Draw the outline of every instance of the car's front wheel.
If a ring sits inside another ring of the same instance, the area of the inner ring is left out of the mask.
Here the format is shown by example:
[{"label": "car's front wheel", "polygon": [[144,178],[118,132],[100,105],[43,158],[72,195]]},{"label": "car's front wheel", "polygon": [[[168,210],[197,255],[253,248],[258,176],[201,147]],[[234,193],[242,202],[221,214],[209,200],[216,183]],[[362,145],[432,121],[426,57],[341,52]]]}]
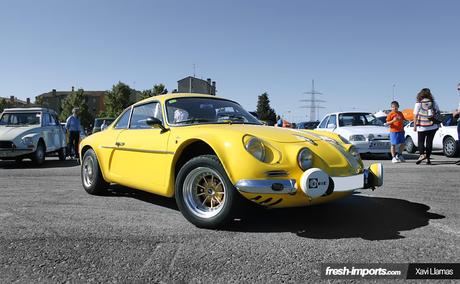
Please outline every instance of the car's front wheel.
[{"label": "car's front wheel", "polygon": [[44,143],[41,141],[39,141],[37,145],[36,151],[32,154],[32,160],[35,165],[39,166],[43,165],[44,161],[45,161],[46,149]]},{"label": "car's front wheel", "polygon": [[408,153],[415,153],[417,149],[417,148],[414,143],[411,137],[409,136],[407,136],[405,140],[405,148]]},{"label": "car's front wheel", "polygon": [[211,228],[215,228],[220,227],[232,220],[239,204],[239,194],[229,179],[222,165],[217,157],[213,155],[203,155],[191,159],[181,168],[177,176],[175,187],[175,196],[178,207],[186,219],[198,227]]},{"label": "car's front wheel", "polygon": [[95,154],[94,150],[90,149],[85,152],[81,165],[81,177],[83,186],[86,192],[93,195],[102,195],[107,193],[107,188],[109,184],[104,179],[101,171],[99,165],[96,154]]},{"label": "car's front wheel", "polygon": [[443,149],[444,155],[448,157],[455,157],[458,151],[457,144],[456,140],[452,137],[448,136],[450,137],[446,137],[443,142]]}]

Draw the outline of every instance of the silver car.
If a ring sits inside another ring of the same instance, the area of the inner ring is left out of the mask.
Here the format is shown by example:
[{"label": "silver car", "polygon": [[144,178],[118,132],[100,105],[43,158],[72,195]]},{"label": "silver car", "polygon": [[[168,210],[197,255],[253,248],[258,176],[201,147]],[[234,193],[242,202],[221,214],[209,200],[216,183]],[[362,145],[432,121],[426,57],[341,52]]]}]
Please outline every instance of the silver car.
[{"label": "silver car", "polygon": [[10,108],[3,111],[0,116],[0,160],[12,160],[21,161],[25,158],[29,158],[37,165],[43,165],[46,155],[58,154],[60,160],[65,160],[66,156],[66,138],[64,130],[57,119],[57,115],[53,110],[45,108]]}]

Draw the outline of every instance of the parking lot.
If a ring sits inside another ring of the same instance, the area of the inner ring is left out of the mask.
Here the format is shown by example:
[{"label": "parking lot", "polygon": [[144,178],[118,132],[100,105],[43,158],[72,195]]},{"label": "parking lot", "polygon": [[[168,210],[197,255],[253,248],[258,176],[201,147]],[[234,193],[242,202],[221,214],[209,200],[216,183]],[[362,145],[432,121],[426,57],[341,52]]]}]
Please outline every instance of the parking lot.
[{"label": "parking lot", "polygon": [[[185,219],[178,210],[174,200],[114,185],[110,196],[90,196],[81,187],[79,167],[74,161],[61,162],[56,159],[48,159],[41,168],[35,168],[28,162],[18,165],[13,162],[0,161],[0,282],[57,282],[76,281],[93,282],[174,281],[199,282],[267,282],[297,282],[320,279],[320,263],[376,263],[457,262],[460,254],[459,181],[460,166],[453,164],[457,160],[435,154],[431,166],[415,164],[416,156],[405,155],[409,162],[402,164],[392,164],[390,160],[383,160],[385,171],[384,186],[375,191],[363,190],[348,198],[334,203],[306,208],[271,210],[251,208],[224,230],[208,230],[196,228]],[[375,161],[371,156],[363,162],[367,165]]]}]

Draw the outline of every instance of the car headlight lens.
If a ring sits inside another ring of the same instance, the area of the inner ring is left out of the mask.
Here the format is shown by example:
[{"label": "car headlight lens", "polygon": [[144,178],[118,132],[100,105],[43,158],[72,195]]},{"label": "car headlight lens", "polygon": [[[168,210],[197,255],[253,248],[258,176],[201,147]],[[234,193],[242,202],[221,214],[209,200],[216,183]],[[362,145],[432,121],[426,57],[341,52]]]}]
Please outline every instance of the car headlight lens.
[{"label": "car headlight lens", "polygon": [[352,146],[351,148],[350,146],[349,153],[356,158],[360,158],[360,155],[357,150],[356,147]]},{"label": "car headlight lens", "polygon": [[311,151],[307,148],[302,148],[304,149],[301,149],[298,155],[298,163],[300,168],[304,171],[312,167],[312,161],[313,155]]},{"label": "car headlight lens", "polygon": [[349,141],[365,141],[366,139],[364,135],[352,135],[349,137]]},{"label": "car headlight lens", "polygon": [[255,137],[250,136],[246,136],[244,140],[244,145],[246,150],[257,159],[260,161],[264,162],[265,160],[265,147],[262,141],[259,139]]},{"label": "car headlight lens", "polygon": [[23,144],[27,145],[30,146],[28,145],[32,145],[34,144],[33,141],[32,137],[23,137],[22,140]]}]

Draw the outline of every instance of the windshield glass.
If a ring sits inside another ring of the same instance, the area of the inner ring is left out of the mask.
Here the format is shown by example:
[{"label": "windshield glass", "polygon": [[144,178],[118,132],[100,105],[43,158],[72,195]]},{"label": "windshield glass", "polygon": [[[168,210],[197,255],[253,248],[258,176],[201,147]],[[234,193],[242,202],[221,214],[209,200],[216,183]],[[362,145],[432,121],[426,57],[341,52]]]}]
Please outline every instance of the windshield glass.
[{"label": "windshield glass", "polygon": [[179,98],[166,101],[166,109],[168,121],[170,124],[177,125],[192,124],[215,123],[228,123],[261,124],[260,122],[235,102],[221,99],[204,98],[198,97],[192,97],[188,98]]},{"label": "windshield glass", "polygon": [[14,126],[27,125],[40,125],[40,121],[41,115],[39,112],[27,112],[25,113],[4,113],[1,118],[0,121],[0,125]]},{"label": "windshield glass", "polygon": [[344,126],[361,126],[370,125],[379,126],[383,126],[383,123],[373,115],[370,113],[343,113],[339,115],[339,126],[343,127]]}]

